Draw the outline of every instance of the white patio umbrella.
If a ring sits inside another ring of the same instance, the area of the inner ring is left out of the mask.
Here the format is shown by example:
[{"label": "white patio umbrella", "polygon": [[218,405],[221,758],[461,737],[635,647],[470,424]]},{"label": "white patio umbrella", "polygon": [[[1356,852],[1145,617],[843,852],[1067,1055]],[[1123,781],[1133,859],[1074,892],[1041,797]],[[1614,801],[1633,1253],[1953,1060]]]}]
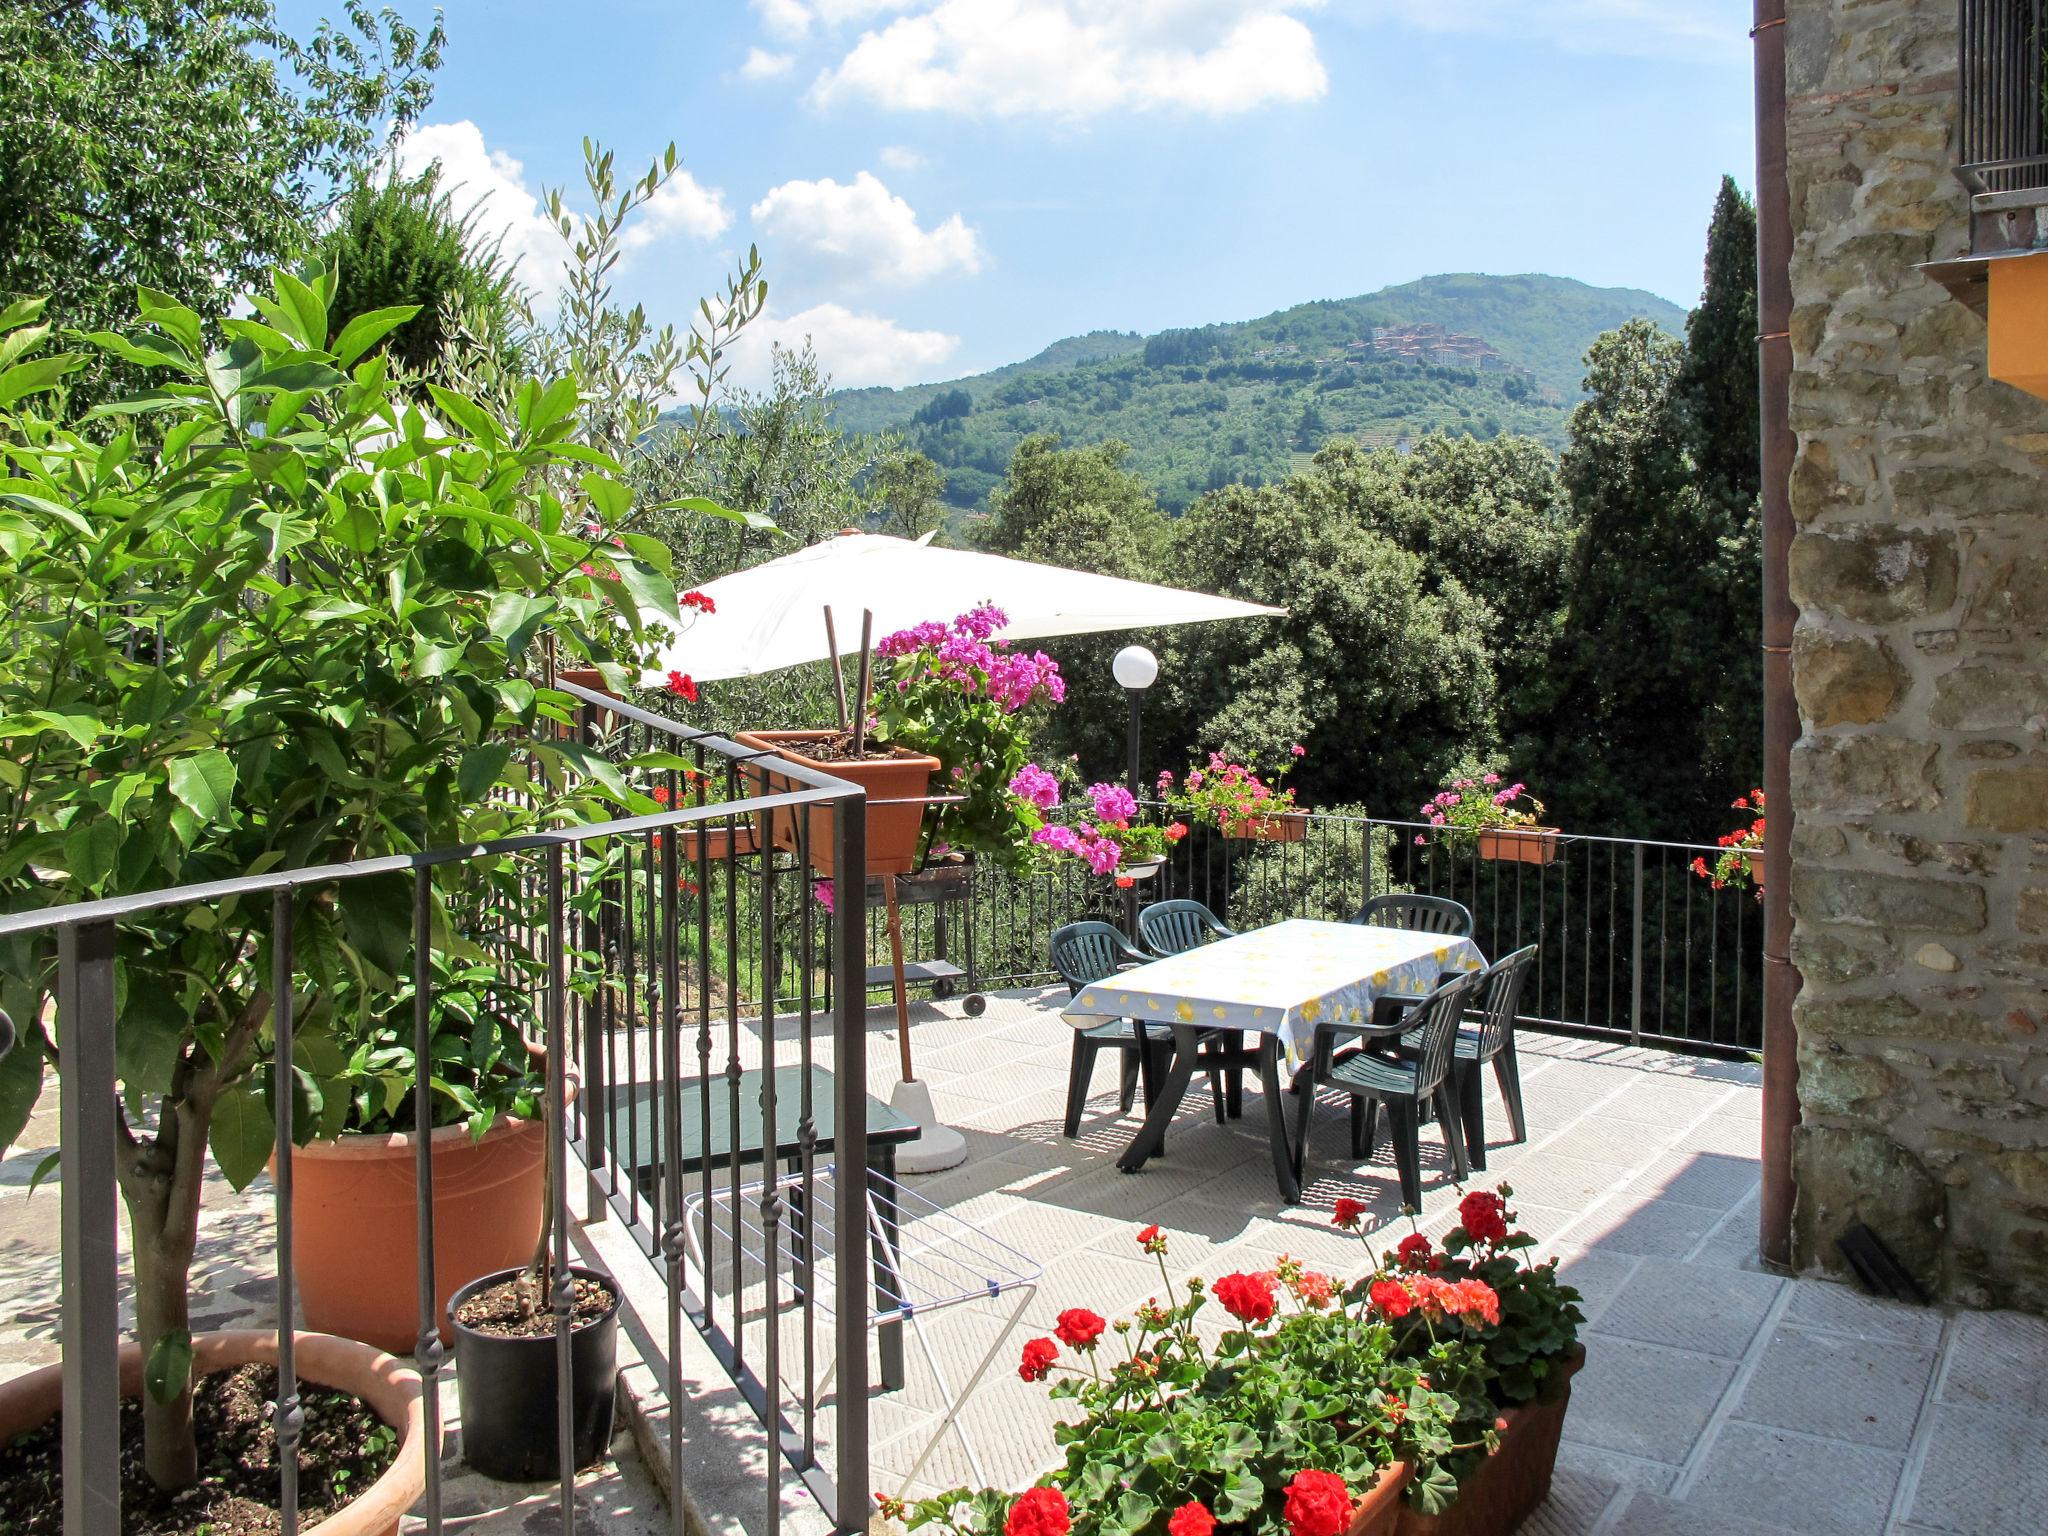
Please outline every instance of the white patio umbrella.
[{"label": "white patio umbrella", "polygon": [[848,531],[703,586],[717,609],[665,648],[645,683],[658,687],[672,669],[701,682],[771,673],[829,657],[822,611],[835,608],[841,655],[858,651],[861,611],[872,611],[876,638],[922,622],[946,619],[988,600],[1010,617],[1000,636],[1015,643],[1060,636],[1284,614],[1284,609],[979,552],[933,547],[929,542]]},{"label": "white patio umbrella", "polygon": [[[833,610],[840,656],[858,651],[862,612],[872,613],[874,638],[928,621],[944,621],[982,602],[992,602],[1008,616],[998,636],[1013,643],[1061,636],[1285,614],[1284,609],[978,552],[934,547],[929,542],[848,531],[702,587],[716,608],[668,645],[642,681],[659,687],[673,670],[702,681],[761,675],[832,657],[824,613]],[[919,1139],[896,1153],[902,1172],[937,1172],[965,1160],[965,1138],[939,1121],[926,1084],[912,1075],[903,989],[901,946],[893,884],[887,887],[904,1078],[892,1093],[892,1107],[921,1126]]]}]

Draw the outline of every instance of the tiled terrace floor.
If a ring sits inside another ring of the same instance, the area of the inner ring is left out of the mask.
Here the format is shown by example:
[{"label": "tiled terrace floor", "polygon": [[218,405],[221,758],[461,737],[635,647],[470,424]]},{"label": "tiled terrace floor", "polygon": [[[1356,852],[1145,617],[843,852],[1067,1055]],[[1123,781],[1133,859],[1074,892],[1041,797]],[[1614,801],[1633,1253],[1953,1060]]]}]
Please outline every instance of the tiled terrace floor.
[{"label": "tiled terrace floor", "polygon": [[[1585,1295],[1589,1364],[1576,1383],[1554,1497],[1528,1529],[1548,1536],[1905,1536],[2040,1536],[2048,1500],[2048,1323],[2007,1314],[1953,1315],[1878,1303],[1830,1283],[1764,1274],[1754,1259],[1759,1091],[1754,1067],[1528,1035],[1521,1042],[1531,1141],[1509,1147],[1494,1099],[1489,1182],[1510,1181],[1522,1219]],[[956,1002],[915,1008],[917,1061],[944,1118],[969,1139],[966,1166],[912,1183],[919,1193],[1039,1261],[1046,1275],[1024,1326],[1042,1334],[1059,1308],[1082,1303],[1110,1315],[1160,1290],[1131,1238],[1149,1221],[1168,1231],[1174,1276],[1268,1266],[1284,1252],[1325,1267],[1356,1269],[1361,1254],[1327,1219],[1339,1194],[1371,1203],[1377,1249],[1404,1231],[1390,1162],[1348,1167],[1339,1107],[1319,1113],[1304,1205],[1279,1205],[1266,1150],[1264,1104],[1249,1082],[1243,1120],[1218,1127],[1198,1082],[1160,1160],[1131,1177],[1113,1167],[1136,1122],[1117,1118],[1108,1056],[1079,1140],[1060,1136],[1069,1033],[1055,1013],[1063,992],[992,997],[985,1017],[967,1019]],[[54,1191],[27,1199],[22,1186],[55,1132],[53,1114],[0,1168],[0,1378],[57,1357]],[[269,1188],[261,1181],[243,1197],[212,1191],[199,1264],[202,1322],[216,1326],[269,1321]],[[706,1377],[685,1444],[692,1496],[705,1528],[722,1534],[759,1530],[759,1432]],[[1053,1403],[1014,1377],[1007,1348],[965,1418],[989,1477],[1021,1486],[1052,1462]],[[876,1487],[892,1488],[934,1425],[939,1399],[914,1347],[907,1389],[873,1400]],[[496,1536],[556,1529],[550,1492],[465,1481],[450,1484],[451,1528]],[[599,1527],[626,1535],[665,1526],[628,1436],[620,1436],[620,1464],[590,1477],[578,1496]],[[983,1303],[932,1316],[928,1336],[955,1379],[1002,1327],[998,1309]],[[1425,1131],[1425,1231],[1447,1227],[1457,1196],[1438,1142]],[[945,1440],[919,1482],[942,1487],[970,1479],[957,1443]],[[895,1047],[879,1009],[869,1048],[871,1083],[893,1083]],[[638,1332],[644,1351],[663,1331]]]},{"label": "tiled terrace floor", "polygon": [[[1767,1274],[1756,1261],[1760,1089],[1756,1067],[1528,1034],[1520,1041],[1530,1141],[1507,1145],[1505,1117],[1489,1088],[1489,1182],[1509,1181],[1523,1222],[1586,1297],[1588,1365],[1576,1382],[1554,1498],[1532,1529],[1606,1536],[1860,1536],[1929,1531],[1985,1536],[2041,1536],[2048,1499],[2048,1323],[2011,1314],[1949,1315],[1871,1300],[1835,1283]],[[921,1009],[913,1037],[942,1115],[969,1139],[970,1162],[914,1187],[1043,1262],[1046,1278],[1031,1324],[1043,1333],[1058,1308],[1081,1303],[1111,1315],[1160,1290],[1131,1236],[1153,1221],[1169,1234],[1174,1275],[1267,1266],[1283,1252],[1326,1267],[1358,1267],[1357,1244],[1328,1225],[1338,1195],[1369,1200],[1383,1248],[1404,1232],[1391,1158],[1350,1166],[1342,1111],[1334,1099],[1319,1111],[1303,1205],[1280,1206],[1269,1167],[1263,1105],[1249,1082],[1243,1120],[1218,1127],[1198,1079],[1162,1159],[1131,1177],[1112,1166],[1136,1123],[1116,1119],[1110,1056],[1098,1065],[1097,1095],[1078,1142],[1059,1135],[1069,1037],[1054,1013],[1065,992],[994,998],[984,1019],[963,1020],[952,1005]],[[969,1417],[988,1472],[1017,1486],[1051,1461],[1050,1404],[1006,1369],[979,1393]],[[1424,1230],[1450,1225],[1458,1193],[1435,1133],[1426,1129]],[[877,1404],[877,1471],[904,1466],[903,1450],[924,1440],[897,1405]],[[952,1364],[989,1336],[986,1311],[973,1340],[959,1324],[941,1358]],[[965,1480],[956,1445],[948,1445],[921,1481]]]}]

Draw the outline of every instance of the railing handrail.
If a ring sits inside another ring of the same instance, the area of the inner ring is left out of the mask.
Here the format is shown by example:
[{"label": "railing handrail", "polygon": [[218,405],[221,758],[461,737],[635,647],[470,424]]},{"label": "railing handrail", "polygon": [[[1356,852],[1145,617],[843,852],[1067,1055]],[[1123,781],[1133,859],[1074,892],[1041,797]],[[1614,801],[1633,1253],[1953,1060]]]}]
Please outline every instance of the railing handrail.
[{"label": "railing handrail", "polygon": [[[1471,829],[1371,815],[1360,816],[1305,806],[1296,806],[1265,813],[1272,816],[1297,815],[1350,825],[1387,827],[1421,831],[1443,836],[1454,836],[1464,832],[1475,836],[1483,830],[1535,831],[1534,827]],[[1727,850],[1721,845],[1682,842],[1648,838],[1576,833],[1554,828],[1559,842],[1586,842],[1661,848],[1685,852],[1717,855]],[[1169,802],[1139,796],[1139,805],[1154,808],[1165,808]],[[1071,803],[1084,806],[1088,803],[1083,800]]]},{"label": "railing handrail", "polygon": [[[834,803],[864,795],[860,786],[776,756],[776,773],[812,786],[737,800],[685,805],[657,813],[420,851],[282,870],[0,914],[0,937],[131,918],[150,912],[343,882],[386,873],[402,873],[559,846],[575,846],[601,838],[655,831],[810,804]],[[621,712],[713,752],[752,763],[769,756],[709,732],[702,732],[573,684],[558,682],[556,686],[588,703]]]}]

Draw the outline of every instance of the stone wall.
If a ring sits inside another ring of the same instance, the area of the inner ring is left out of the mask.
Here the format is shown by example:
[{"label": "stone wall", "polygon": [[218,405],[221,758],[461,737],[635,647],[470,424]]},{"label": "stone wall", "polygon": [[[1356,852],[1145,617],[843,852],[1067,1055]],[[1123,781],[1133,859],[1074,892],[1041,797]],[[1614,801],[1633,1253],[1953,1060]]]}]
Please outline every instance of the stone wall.
[{"label": "stone wall", "polygon": [[1803,610],[1793,654],[1802,735],[1792,754],[1794,960],[1804,978],[1797,1009],[1802,1123],[1795,1145],[1795,1258],[1802,1267],[1840,1268],[1834,1239],[1850,1221],[1867,1221],[1936,1294],[1964,1303],[2048,1309],[2048,481],[2048,404],[1986,378],[1984,322],[1913,268],[1967,250],[1966,196],[1953,174],[1958,106],[1956,0],[1791,0],[1788,63],[1794,362],[1793,596]]}]

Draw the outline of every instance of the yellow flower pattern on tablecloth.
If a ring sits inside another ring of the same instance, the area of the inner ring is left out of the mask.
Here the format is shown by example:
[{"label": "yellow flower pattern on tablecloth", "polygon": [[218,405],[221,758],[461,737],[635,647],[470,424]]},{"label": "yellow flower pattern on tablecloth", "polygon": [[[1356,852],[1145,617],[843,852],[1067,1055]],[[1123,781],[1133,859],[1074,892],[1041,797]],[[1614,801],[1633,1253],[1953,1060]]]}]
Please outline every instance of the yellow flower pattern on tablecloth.
[{"label": "yellow flower pattern on tablecloth", "polygon": [[1377,998],[1426,996],[1444,973],[1480,970],[1486,961],[1470,940],[1347,924],[1292,919],[1136,968],[1117,979],[1132,990],[1107,993],[1088,988],[1066,1006],[1066,1017],[1077,1029],[1099,1024],[1112,1012],[1157,1022],[1232,1027],[1279,1035],[1289,1071],[1305,1060],[1319,1021],[1369,1024]]}]

